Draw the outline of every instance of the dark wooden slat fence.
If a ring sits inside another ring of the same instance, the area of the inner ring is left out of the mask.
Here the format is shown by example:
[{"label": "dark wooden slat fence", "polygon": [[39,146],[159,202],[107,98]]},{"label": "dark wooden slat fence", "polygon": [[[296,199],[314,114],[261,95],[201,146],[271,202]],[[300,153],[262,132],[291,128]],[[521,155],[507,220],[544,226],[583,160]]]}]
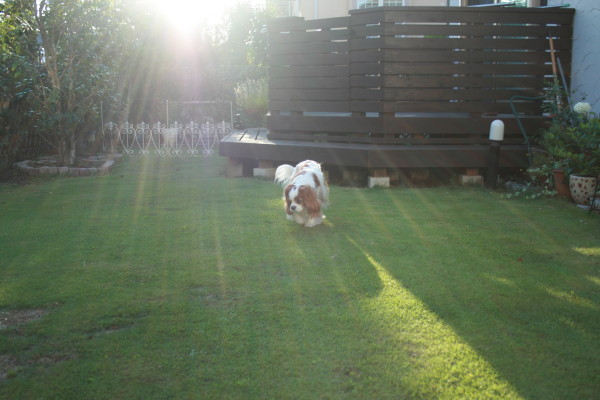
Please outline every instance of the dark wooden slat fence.
[{"label": "dark wooden slat fence", "polygon": [[[549,37],[553,39],[554,48],[566,75],[570,75],[570,67],[574,9],[558,8],[384,7],[351,11],[348,17],[306,21],[302,18],[275,19],[268,25],[270,58],[268,140],[282,140],[390,145],[411,144],[447,145],[487,144],[490,122],[499,118],[505,122],[505,144],[523,144],[524,140],[510,107],[510,99],[514,96],[536,97],[540,95],[552,74]],[[532,134],[545,123],[540,102],[521,99],[514,101],[526,131]]]}]

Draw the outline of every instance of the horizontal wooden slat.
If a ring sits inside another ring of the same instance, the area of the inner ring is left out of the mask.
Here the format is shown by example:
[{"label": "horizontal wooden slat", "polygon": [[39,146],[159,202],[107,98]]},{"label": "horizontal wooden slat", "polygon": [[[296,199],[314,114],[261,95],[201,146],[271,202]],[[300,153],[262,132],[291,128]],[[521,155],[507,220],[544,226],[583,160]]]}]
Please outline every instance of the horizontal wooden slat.
[{"label": "horizontal wooden slat", "polygon": [[350,17],[336,17],[332,18],[321,19],[309,20],[305,20],[305,26],[307,30],[326,29],[333,30],[342,27],[347,27],[349,24]]},{"label": "horizontal wooden slat", "polygon": [[439,23],[406,21],[396,22],[382,22],[375,25],[352,25],[350,31],[352,37],[360,37],[378,35],[425,35],[430,36],[434,35],[471,36],[536,36],[544,38],[549,35],[555,37],[570,37],[572,34],[572,24],[559,25],[557,24],[541,24],[523,23],[519,24],[511,23],[498,23],[491,20],[486,23],[473,23],[466,20],[458,22],[437,22]]},{"label": "horizontal wooden slat", "polygon": [[349,81],[348,77],[339,77],[311,78],[301,77],[303,78],[271,78],[269,81],[269,87],[272,89],[349,89]]},{"label": "horizontal wooden slat", "polygon": [[[433,37],[417,38],[409,37],[405,38],[390,36],[383,36],[383,37],[368,39],[351,39],[351,48],[353,51],[371,49],[412,49],[416,48],[427,49],[453,49],[476,50],[511,50],[515,51],[532,50],[544,51],[548,46],[548,40],[544,39],[498,38],[437,38]],[[570,40],[563,39],[559,39],[554,42],[556,50],[570,49]]]},{"label": "horizontal wooden slat", "polygon": [[[372,112],[395,113],[451,113],[512,114],[512,109],[508,101],[501,102],[463,101],[459,102],[439,101],[350,101],[350,112]],[[518,104],[518,112],[523,114],[532,115],[539,115],[542,111],[540,103],[530,102]]]},{"label": "horizontal wooden slat", "polygon": [[346,40],[349,38],[350,34],[349,30],[345,26],[345,29],[334,30],[304,31],[294,32],[293,34],[287,33],[274,33],[269,35],[269,46],[282,44],[293,45],[305,43],[314,43],[330,41]]},{"label": "horizontal wooden slat", "polygon": [[350,117],[320,117],[298,116],[269,116],[268,121],[270,130],[303,131],[311,131],[316,133],[323,132],[356,133],[361,133],[366,134],[370,132],[380,132],[382,129],[382,122],[380,118]]},{"label": "horizontal wooden slat", "polygon": [[350,67],[350,73],[353,75],[364,75],[372,77],[384,73],[384,69],[385,67],[384,63],[372,62],[367,62],[363,63],[352,63]]},{"label": "horizontal wooden slat", "polygon": [[[430,116],[421,118],[390,118],[384,122],[384,128],[382,133],[426,134],[464,135],[462,134],[488,135],[490,125],[493,120],[492,118],[475,118],[471,117],[461,118],[449,118],[445,117],[437,118],[433,118]],[[518,134],[518,127],[514,119],[504,118],[503,121],[505,125],[505,136]],[[537,127],[540,121],[531,119],[523,121],[524,125]]]},{"label": "horizontal wooden slat", "polygon": [[[443,77],[396,77],[386,76],[384,81],[391,83],[385,86],[363,87],[354,84],[350,90],[350,100],[372,100],[389,101],[402,100],[413,95],[426,96],[438,90],[441,96],[446,96],[437,100],[473,100],[477,98],[468,98],[478,93],[485,95],[484,91],[492,90],[499,91],[496,94],[481,98],[479,100],[495,100],[510,99],[511,95],[521,93],[534,94],[533,97],[540,95],[544,80],[540,78],[522,78],[518,77],[500,78],[455,77],[451,78]],[[463,94],[459,93],[463,90],[469,90]],[[423,96],[419,98],[426,100]],[[383,81],[383,78],[378,80]]]},{"label": "horizontal wooden slat", "polygon": [[446,75],[450,76],[459,75],[480,75],[487,76],[496,75],[531,76],[533,75],[542,76],[551,74],[552,68],[550,64],[529,64],[507,63],[446,63],[389,62],[385,63],[353,63],[351,66],[351,73],[355,75],[376,75],[380,74],[403,75],[411,75],[415,76],[424,75]]},{"label": "horizontal wooden slat", "polygon": [[[279,131],[311,131],[317,133],[331,132],[344,133],[381,134],[419,134],[424,135],[428,134],[449,135],[487,135],[493,118],[475,118],[470,116],[461,118],[455,117],[441,117],[435,118],[431,116],[408,118],[382,118],[360,117],[323,117],[301,116],[269,116],[269,129]],[[520,133],[515,118],[503,118],[505,125],[505,135],[515,135]],[[531,129],[539,129],[543,124],[545,120],[541,118],[523,118],[522,123],[532,133]]]},{"label": "horizontal wooden slat", "polygon": [[286,99],[284,100],[269,100],[269,109],[272,111],[293,111],[316,112],[347,112],[350,108],[348,101],[319,101],[311,100],[307,101]]},{"label": "horizontal wooden slat", "polygon": [[422,75],[413,75],[399,76],[385,75],[385,83],[387,88],[401,87],[410,88],[419,88],[436,87],[441,88],[445,87],[450,88],[536,88],[542,88],[545,80],[543,76],[536,77],[518,76],[510,76],[506,77],[502,76],[455,76],[433,75],[428,76]]},{"label": "horizontal wooden slat", "polygon": [[373,100],[353,100],[349,102],[349,108],[350,112],[360,113],[373,112],[382,112],[384,111],[383,107],[383,103],[381,101]]},{"label": "horizontal wooden slat", "polygon": [[299,43],[290,45],[286,43],[269,45],[269,54],[272,56],[278,55],[299,54],[315,54],[338,53],[344,53],[349,50],[350,44],[348,41],[342,41],[338,42],[323,42]]},{"label": "horizontal wooden slat", "polygon": [[[437,101],[380,101],[356,100],[350,102],[350,112],[371,112],[394,113],[466,113],[489,114],[509,114],[513,112],[509,101],[500,102],[468,101],[447,102]],[[529,102],[527,103],[518,103],[518,112],[522,114],[531,115],[540,115],[542,112],[541,104]]]},{"label": "horizontal wooden slat", "polygon": [[282,18],[272,19],[268,21],[267,28],[269,35],[275,35],[284,32],[288,33],[293,32],[293,33],[310,31],[331,30],[348,27],[350,17],[343,17],[314,20],[306,20],[301,17],[286,17]]},{"label": "horizontal wooden slat", "polygon": [[452,24],[446,23],[433,24],[431,23],[410,23],[404,24],[388,23],[384,23],[374,26],[353,26],[351,30],[352,36],[354,38],[379,35],[409,35],[440,36],[481,37],[485,36],[506,37],[525,37],[546,39],[548,35],[558,38],[570,38],[572,35],[572,25],[547,26],[546,24],[523,24],[519,25],[511,24],[474,24],[466,22]]},{"label": "horizontal wooden slat", "polygon": [[290,65],[304,66],[333,65],[347,65],[349,62],[349,55],[345,53],[335,54],[334,52],[329,54],[311,54],[303,55],[305,54],[287,55],[274,55],[270,56],[270,61],[271,65],[283,65],[281,66]]},{"label": "horizontal wooden slat", "polygon": [[[450,63],[457,62],[510,62],[533,63],[542,64],[550,61],[550,54],[546,51],[521,50],[509,51],[488,51],[484,50],[472,51],[466,51],[462,49],[426,49],[416,48],[414,49],[374,49],[359,51],[353,51],[351,54],[351,61],[355,63],[370,62],[378,61],[383,62],[446,62]],[[570,58],[570,51],[565,50],[556,53],[565,58],[565,62],[569,62]]]},{"label": "horizontal wooden slat", "polygon": [[383,100],[404,101],[436,101],[440,102],[455,101],[507,101],[512,97],[517,95],[531,97],[540,95],[535,89],[522,89],[524,90],[510,89],[500,90],[496,88],[492,89],[475,89],[467,88],[454,90],[449,88],[387,88],[382,89],[385,93]]},{"label": "horizontal wooden slat", "polygon": [[[489,139],[487,136],[471,137],[446,137],[406,136],[391,135],[379,136],[351,135],[343,135],[323,134],[319,135],[311,134],[275,132],[270,132],[268,136],[270,140],[288,140],[314,142],[343,143],[383,144],[388,145],[416,144],[421,145],[437,145],[441,144],[450,145],[479,144],[485,144],[489,145]],[[524,141],[522,137],[511,137],[504,140],[502,144],[522,144]]]},{"label": "horizontal wooden slat", "polygon": [[349,76],[350,66],[346,65],[313,66],[271,66],[269,70],[269,78],[281,78],[304,77],[308,78],[327,77],[345,77]]},{"label": "horizontal wooden slat", "polygon": [[407,63],[389,62],[384,64],[383,73],[388,74],[430,75],[433,74],[454,75],[458,74],[467,75],[531,75],[542,76],[551,74],[553,67],[549,64],[528,64],[506,63],[467,63],[463,64],[445,63]]},{"label": "horizontal wooden slat", "polygon": [[384,93],[383,89],[379,88],[368,88],[352,87],[350,91],[350,100],[362,100],[379,101],[383,100]]},{"label": "horizontal wooden slat", "polygon": [[285,89],[269,88],[269,99],[276,100],[309,100],[324,101],[328,100],[333,101],[347,101],[349,98],[349,89]]},{"label": "horizontal wooden slat", "polygon": [[384,81],[384,76],[378,75],[366,75],[362,74],[360,75],[354,75],[350,76],[350,84],[353,89],[358,88],[375,88],[379,89],[383,85]]}]

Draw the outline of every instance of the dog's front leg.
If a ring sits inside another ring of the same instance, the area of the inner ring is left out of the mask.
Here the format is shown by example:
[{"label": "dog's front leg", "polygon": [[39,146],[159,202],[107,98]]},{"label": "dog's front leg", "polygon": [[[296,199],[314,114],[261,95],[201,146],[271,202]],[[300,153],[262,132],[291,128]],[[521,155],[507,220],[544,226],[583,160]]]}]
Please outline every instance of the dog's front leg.
[{"label": "dog's front leg", "polygon": [[292,215],[288,215],[288,219],[292,220],[301,225],[305,225],[306,222],[308,217],[302,213],[293,213]]},{"label": "dog's front leg", "polygon": [[307,222],[303,225],[306,227],[313,227],[321,223],[322,223],[323,219],[322,216],[317,216],[319,217],[313,217],[309,218]]}]

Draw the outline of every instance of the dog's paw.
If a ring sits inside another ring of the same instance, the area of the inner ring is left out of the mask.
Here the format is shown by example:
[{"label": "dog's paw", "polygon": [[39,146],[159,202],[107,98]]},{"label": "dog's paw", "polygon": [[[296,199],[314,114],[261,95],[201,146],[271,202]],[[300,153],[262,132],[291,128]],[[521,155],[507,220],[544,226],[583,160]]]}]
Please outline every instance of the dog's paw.
[{"label": "dog's paw", "polygon": [[305,216],[295,213],[294,213],[292,217],[292,220],[296,222],[298,224],[303,225],[307,222],[307,218]]},{"label": "dog's paw", "polygon": [[319,218],[311,218],[303,225],[306,227],[313,227],[321,223],[322,223],[322,217],[317,217]]}]

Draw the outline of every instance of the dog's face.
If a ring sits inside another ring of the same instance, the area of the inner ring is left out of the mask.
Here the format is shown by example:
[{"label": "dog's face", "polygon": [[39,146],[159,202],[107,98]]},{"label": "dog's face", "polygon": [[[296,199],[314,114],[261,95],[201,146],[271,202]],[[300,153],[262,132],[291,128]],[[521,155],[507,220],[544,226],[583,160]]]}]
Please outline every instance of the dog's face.
[{"label": "dog's face", "polygon": [[293,184],[290,184],[286,186],[284,193],[286,213],[290,215],[297,213],[308,212],[308,214],[320,213],[320,205],[313,189],[304,185],[297,186]]}]

